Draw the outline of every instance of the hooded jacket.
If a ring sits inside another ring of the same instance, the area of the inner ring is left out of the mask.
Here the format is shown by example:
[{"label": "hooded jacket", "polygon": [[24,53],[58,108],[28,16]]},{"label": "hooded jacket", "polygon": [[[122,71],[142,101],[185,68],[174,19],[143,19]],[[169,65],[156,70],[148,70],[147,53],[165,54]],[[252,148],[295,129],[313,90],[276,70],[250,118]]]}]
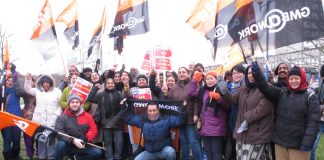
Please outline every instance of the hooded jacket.
[{"label": "hooded jacket", "polygon": [[[27,93],[33,96],[35,96],[36,100],[36,105],[33,116],[32,121],[39,122],[39,123],[48,127],[55,127],[55,122],[57,118],[62,112],[62,110],[59,105],[59,101],[62,94],[60,89],[54,87],[55,85],[54,79],[51,76],[47,75],[43,75],[37,80],[36,84],[36,88],[32,88],[32,83],[31,79],[30,81],[26,79],[25,81],[24,88]],[[50,80],[52,85],[49,91],[45,92],[45,90],[41,86],[45,79],[46,79]]]}]

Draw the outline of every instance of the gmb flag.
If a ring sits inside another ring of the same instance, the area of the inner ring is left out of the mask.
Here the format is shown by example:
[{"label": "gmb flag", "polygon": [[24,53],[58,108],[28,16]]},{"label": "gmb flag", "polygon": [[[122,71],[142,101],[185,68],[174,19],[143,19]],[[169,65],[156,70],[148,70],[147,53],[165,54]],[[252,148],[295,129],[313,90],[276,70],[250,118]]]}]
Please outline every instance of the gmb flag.
[{"label": "gmb flag", "polygon": [[39,124],[40,123],[30,121],[25,119],[11,114],[6,112],[0,111],[0,121],[1,121],[0,125],[0,129],[2,129],[7,127],[16,126],[29,136],[34,138],[40,141],[46,142],[49,140],[50,142],[53,141],[58,133],[58,132],[53,129],[50,128]]},{"label": "gmb flag", "polygon": [[112,39],[113,36],[117,42],[115,42],[115,50],[117,50],[121,53],[123,46],[123,38],[128,35],[134,35],[143,34],[149,31],[150,30],[149,21],[148,8],[148,4],[147,0],[119,0],[118,5],[117,13],[111,30],[109,35]]}]

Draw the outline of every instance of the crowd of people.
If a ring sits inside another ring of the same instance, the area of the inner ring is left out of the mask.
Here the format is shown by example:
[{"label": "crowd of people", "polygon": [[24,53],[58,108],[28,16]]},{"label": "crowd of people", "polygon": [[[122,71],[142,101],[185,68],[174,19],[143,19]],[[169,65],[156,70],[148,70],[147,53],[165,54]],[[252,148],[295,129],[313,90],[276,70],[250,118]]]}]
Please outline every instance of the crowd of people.
[{"label": "crowd of people", "polygon": [[[265,76],[263,69],[254,61],[249,65],[242,63],[238,64],[221,76],[214,71],[205,71],[202,63],[192,64],[188,67],[181,67],[175,72],[158,73],[154,70],[148,73],[142,74],[135,68],[131,68],[129,72],[125,71],[125,66],[119,71],[112,69],[104,71],[102,75],[90,68],[84,68],[81,73],[76,66],[69,66],[68,70],[69,74],[57,85],[52,77],[45,74],[34,78],[29,72],[23,77],[17,73],[13,66],[10,76],[5,77],[2,101],[4,105],[4,111],[41,124],[67,135],[60,135],[53,141],[38,140],[23,133],[27,158],[50,159],[62,160],[65,156],[71,159],[104,159],[108,160],[127,159],[145,160],[160,159],[174,160],[178,159],[189,160],[191,156],[196,160],[292,160],[314,160],[316,151],[324,125],[323,107],[324,99],[324,64],[320,69],[320,76],[318,80],[307,81],[305,70],[301,67],[280,63],[274,71]],[[5,160],[19,160],[21,152],[20,141],[22,131],[16,126],[1,129],[3,140],[3,156]],[[139,89],[149,89],[151,94],[144,114],[135,114],[134,109],[127,104],[128,99],[141,99],[131,94]],[[79,95],[70,93],[78,77],[91,82],[93,86],[84,104]],[[172,115],[161,112],[157,101],[179,101],[183,102],[177,115]],[[174,137],[171,133],[171,128],[180,128],[179,150],[171,143]],[[138,144],[130,136],[130,126],[136,126],[141,136]],[[20,97],[25,101],[21,110]]]}]

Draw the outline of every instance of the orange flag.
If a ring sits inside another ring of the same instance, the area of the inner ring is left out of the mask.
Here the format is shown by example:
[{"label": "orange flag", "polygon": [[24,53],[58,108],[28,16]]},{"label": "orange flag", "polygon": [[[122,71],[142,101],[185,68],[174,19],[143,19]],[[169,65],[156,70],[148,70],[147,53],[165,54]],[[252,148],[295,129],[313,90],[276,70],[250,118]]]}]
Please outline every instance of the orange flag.
[{"label": "orange flag", "polygon": [[37,46],[36,46],[41,53],[45,61],[49,60],[51,58],[60,53],[60,51],[58,45],[56,33],[54,25],[54,21],[52,15],[51,9],[48,0],[46,0],[40,12],[38,17],[38,21],[35,27],[34,26],[34,31],[30,39],[34,41]]},{"label": "orange flag", "polygon": [[48,139],[53,140],[58,133],[58,132],[52,129],[45,126],[43,126],[38,123],[30,121],[18,116],[11,114],[7,112],[0,111],[0,130],[7,127],[15,126],[19,127],[22,131],[28,135],[28,136],[33,137],[36,139],[45,141]]},{"label": "orange flag", "polygon": [[229,51],[226,58],[225,57],[224,71],[232,70],[230,69],[235,66],[235,65],[240,63],[244,61],[244,58],[242,54],[239,46],[237,45],[239,44],[234,44],[230,50]]},{"label": "orange flag", "polygon": [[7,78],[11,76],[11,71],[9,57],[9,55],[8,42],[6,39],[5,46],[4,61],[4,67],[2,68],[6,69],[6,78]]},{"label": "orange flag", "polygon": [[73,0],[62,12],[58,17],[56,20],[56,22],[61,22],[65,23],[67,27],[64,32],[67,38],[71,39],[73,42],[73,44],[72,49],[76,49],[79,44],[79,29],[77,11],[77,1],[75,0]]}]

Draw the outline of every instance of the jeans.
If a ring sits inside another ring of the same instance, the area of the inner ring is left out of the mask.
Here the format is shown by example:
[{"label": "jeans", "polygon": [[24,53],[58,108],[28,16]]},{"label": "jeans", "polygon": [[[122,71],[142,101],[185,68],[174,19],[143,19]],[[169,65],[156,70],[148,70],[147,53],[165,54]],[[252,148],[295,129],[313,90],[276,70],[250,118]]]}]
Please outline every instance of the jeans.
[{"label": "jeans", "polygon": [[147,152],[149,151],[144,151],[137,156],[136,155],[135,160],[148,160],[161,159],[172,160],[176,160],[176,152],[174,148],[169,146],[165,146],[167,147],[164,147],[161,151],[153,153]]},{"label": "jeans", "polygon": [[207,159],[210,160],[222,160],[223,149],[224,137],[220,137],[212,136],[208,137],[206,136],[202,136],[204,147],[205,150],[207,155]]},{"label": "jeans", "polygon": [[[121,157],[123,146],[123,134],[122,130],[116,129],[112,129],[104,128],[104,142],[106,150],[105,152],[105,156],[106,160],[120,159],[123,157]],[[112,143],[114,140],[114,156],[113,154]]]},{"label": "jeans", "polygon": [[189,143],[195,160],[201,160],[202,158],[202,151],[198,135],[194,126],[195,125],[186,125],[180,128],[180,143],[182,154],[182,159],[185,160],[189,160],[189,156],[190,152],[189,145]]},{"label": "jeans", "polygon": [[63,160],[64,156],[66,155],[75,154],[77,159],[80,160],[95,160],[100,158],[102,154],[101,149],[96,148],[91,146],[85,145],[87,146],[83,149],[80,149],[74,146],[74,144],[71,144],[64,141],[59,140],[56,147],[55,160]]},{"label": "jeans", "polygon": [[14,126],[15,127],[7,127],[3,129],[2,130],[3,144],[3,150],[4,152],[8,152],[12,150],[20,151],[20,139],[21,131],[18,127]]},{"label": "jeans", "polygon": [[38,140],[37,143],[37,153],[38,159],[53,159],[55,156],[55,143],[51,144],[49,144],[47,140],[47,142],[45,142]]},{"label": "jeans", "polygon": [[320,125],[320,130],[317,136],[315,143],[311,152],[311,155],[310,160],[315,160],[316,158],[316,151],[318,147],[318,145],[320,141],[320,137],[321,135],[324,131],[324,122],[321,122]]}]

